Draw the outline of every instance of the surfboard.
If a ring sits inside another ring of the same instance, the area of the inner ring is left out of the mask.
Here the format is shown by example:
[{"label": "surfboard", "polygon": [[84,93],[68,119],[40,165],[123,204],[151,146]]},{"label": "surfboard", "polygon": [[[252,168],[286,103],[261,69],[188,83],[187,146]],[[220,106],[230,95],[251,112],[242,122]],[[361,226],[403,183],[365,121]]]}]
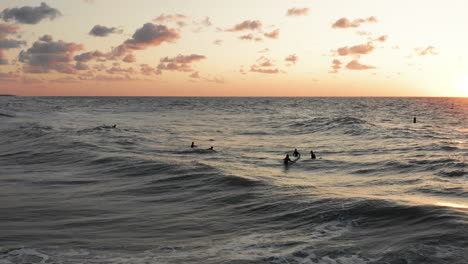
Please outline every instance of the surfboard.
[{"label": "surfboard", "polygon": [[299,156],[297,156],[293,161],[292,159],[291,163],[294,163],[300,160],[301,156],[300,154]]}]

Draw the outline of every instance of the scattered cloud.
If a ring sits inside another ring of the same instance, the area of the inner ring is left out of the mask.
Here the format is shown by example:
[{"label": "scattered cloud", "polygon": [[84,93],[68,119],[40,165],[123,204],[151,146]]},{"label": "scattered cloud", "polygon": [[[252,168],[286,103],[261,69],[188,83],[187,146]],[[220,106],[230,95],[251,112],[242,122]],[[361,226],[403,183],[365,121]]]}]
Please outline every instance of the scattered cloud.
[{"label": "scattered cloud", "polygon": [[0,39],[0,49],[10,49],[17,48],[21,46],[26,44],[26,42],[24,41],[15,40],[11,39]]},{"label": "scattered cloud", "polygon": [[122,33],[123,31],[118,29],[114,27],[108,27],[100,25],[96,25],[90,30],[89,35],[90,35],[98,37],[104,37],[110,35],[108,34],[117,33]]},{"label": "scattered cloud", "polygon": [[250,69],[250,72],[254,72],[268,74],[278,74],[279,72],[280,71],[276,68],[272,69],[267,69],[261,68],[255,65],[252,65]]},{"label": "scattered cloud", "polygon": [[46,73],[52,70],[63,73],[71,74],[76,70],[72,64],[69,63],[73,61],[73,53],[83,49],[83,45],[74,43],[68,43],[60,40],[55,42],[51,39],[49,41],[43,41],[39,40],[34,42],[33,46],[26,51],[21,51],[19,57],[19,61],[24,63],[27,65],[22,69],[26,72],[31,73]]},{"label": "scattered cloud", "polygon": [[70,76],[65,76],[67,77],[63,77],[49,80],[50,82],[55,83],[76,83],[79,81],[75,78]]},{"label": "scattered cloud", "polygon": [[220,46],[222,45],[223,41],[223,40],[218,39],[214,41],[213,40],[213,44]]},{"label": "scattered cloud", "polygon": [[359,30],[361,31],[356,31],[356,34],[360,36],[368,36],[372,35],[372,33],[367,31]]},{"label": "scattered cloud", "polygon": [[42,2],[38,7],[25,6],[18,8],[19,7],[13,8],[7,8],[3,10],[0,14],[0,18],[7,22],[13,20],[18,23],[27,24],[37,24],[42,20],[48,18],[52,20],[61,15],[60,11],[57,9],[49,7],[46,3]]},{"label": "scattered cloud", "polygon": [[279,37],[280,29],[277,29],[273,31],[268,33],[265,33],[264,36],[268,38],[274,39],[278,39]]},{"label": "scattered cloud", "polygon": [[262,25],[262,24],[260,21],[256,20],[246,20],[239,24],[238,24],[231,28],[226,30],[227,31],[234,32],[246,30],[257,30],[261,29]]},{"label": "scattered cloud", "polygon": [[375,67],[373,66],[365,65],[360,63],[356,60],[353,60],[347,64],[346,67],[347,69],[354,70],[362,70],[375,69]]},{"label": "scattered cloud", "polygon": [[0,23],[0,39],[3,39],[7,37],[7,35],[11,34],[15,34],[18,30],[19,28],[18,26],[4,23]]},{"label": "scattered cloud", "polygon": [[340,60],[336,59],[335,58],[332,62],[332,71],[331,69],[330,73],[337,73],[341,68],[342,62]]},{"label": "scattered cloud", "polygon": [[[272,60],[266,57],[263,56],[258,59],[257,60],[257,64],[253,64],[250,68],[250,72],[254,72],[268,74],[275,74],[280,73],[280,69],[276,68]],[[243,70],[244,69],[241,69],[241,74]]]},{"label": "scattered cloud", "polygon": [[145,75],[160,75],[162,73],[161,70],[150,66],[147,64],[141,64],[140,67],[140,72]]},{"label": "scattered cloud", "polygon": [[226,82],[224,78],[222,77],[216,77],[212,78],[203,78],[205,81],[219,84],[225,84]]},{"label": "scattered cloud", "polygon": [[9,34],[16,34],[19,28],[20,27],[8,24],[0,23],[0,65],[7,65],[8,61],[5,57],[5,55],[4,50],[9,49],[18,48],[21,46],[26,44],[26,42],[24,41],[10,39],[6,39]]},{"label": "scattered cloud", "polygon": [[131,63],[136,62],[136,57],[132,54],[127,54],[123,59],[122,61],[127,63]]},{"label": "scattered cloud", "polygon": [[374,40],[374,41],[385,42],[388,38],[388,36],[387,35],[383,35],[375,39]]},{"label": "scattered cloud", "polygon": [[200,78],[199,72],[194,72],[188,77],[193,78],[197,79]]},{"label": "scattered cloud", "polygon": [[375,23],[378,21],[376,17],[372,16],[364,19],[356,19],[352,21],[351,21],[347,18],[341,18],[335,22],[332,26],[332,28],[354,28],[358,27],[363,23]]},{"label": "scattered cloud", "polygon": [[248,35],[243,35],[239,37],[239,39],[244,40],[250,40],[258,42],[258,41],[262,41],[263,39],[259,37],[256,37],[252,34],[246,34]]},{"label": "scattered cloud", "polygon": [[96,51],[90,52],[81,53],[81,54],[75,56],[74,59],[75,61],[84,63],[94,59],[95,59],[107,56],[104,53],[97,50]]},{"label": "scattered cloud", "polygon": [[8,72],[6,73],[0,72],[0,82],[16,82],[19,76],[16,73],[12,72]]},{"label": "scattered cloud", "polygon": [[297,60],[298,62],[298,56],[296,54],[292,54],[288,56],[285,59],[285,61],[290,63],[292,64],[296,64]]},{"label": "scattered cloud", "polygon": [[264,48],[266,49],[263,49],[257,52],[260,53],[266,53],[270,51],[270,49],[268,48]]},{"label": "scattered cloud", "polygon": [[153,20],[156,22],[161,23],[162,23],[170,21],[177,21],[182,20],[188,18],[186,15],[180,14],[168,14],[170,15],[161,14],[160,16]]},{"label": "scattered cloud", "polygon": [[338,47],[337,52],[339,56],[358,55],[362,55],[367,54],[373,51],[375,48],[370,41],[369,43],[365,44],[357,45],[349,47],[346,46],[346,47],[339,48]]},{"label": "scattered cloud", "polygon": [[429,46],[425,48],[415,48],[414,50],[416,51],[417,55],[421,56],[432,55],[438,55],[438,53],[433,46]]},{"label": "scattered cloud", "polygon": [[305,16],[309,14],[310,9],[308,8],[292,8],[287,11],[287,16]]},{"label": "scattered cloud", "polygon": [[205,17],[201,22],[201,24],[207,27],[212,26],[212,23],[209,17]]},{"label": "scattered cloud", "polygon": [[132,38],[124,42],[125,47],[129,49],[133,49],[138,50],[145,49],[150,46],[157,46],[164,42],[172,43],[181,37],[176,30],[169,28],[164,25],[158,25],[150,23],[146,23],[133,34]]},{"label": "scattered cloud", "polygon": [[112,74],[118,74],[129,73],[127,74],[135,73],[135,71],[132,67],[126,68],[122,68],[119,63],[113,63],[112,67],[106,70],[107,73]]},{"label": "scattered cloud", "polygon": [[189,55],[183,55],[179,54],[178,56],[172,58],[168,57],[163,58],[160,60],[160,64],[158,65],[157,69],[161,71],[165,70],[172,71],[190,72],[193,71],[190,64],[194,62],[206,59],[206,57],[202,55],[193,54]]}]

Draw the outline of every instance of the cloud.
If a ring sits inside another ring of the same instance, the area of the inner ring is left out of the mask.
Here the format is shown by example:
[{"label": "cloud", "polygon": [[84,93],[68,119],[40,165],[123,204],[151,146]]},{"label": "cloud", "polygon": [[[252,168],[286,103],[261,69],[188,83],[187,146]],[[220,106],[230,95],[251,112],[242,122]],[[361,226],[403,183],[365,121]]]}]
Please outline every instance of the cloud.
[{"label": "cloud", "polygon": [[258,41],[262,41],[263,39],[259,37],[256,37],[252,34],[246,34],[248,35],[243,35],[239,37],[239,39],[244,40],[252,40],[258,42]]},{"label": "cloud", "polygon": [[289,62],[293,64],[296,64],[297,60],[298,62],[298,56],[296,54],[292,54],[288,56],[285,59],[286,62]]},{"label": "cloud", "polygon": [[0,23],[0,65],[7,65],[9,61],[5,58],[4,51],[6,49],[10,49],[17,48],[21,46],[27,44],[25,43],[27,42],[18,40],[6,39],[9,34],[14,34],[18,31],[19,27],[18,26],[2,23]]},{"label": "cloud", "polygon": [[141,64],[140,67],[140,72],[145,75],[160,75],[162,73],[161,70],[152,67],[147,64]]},{"label": "cloud", "polygon": [[136,62],[136,59],[134,55],[132,54],[127,54],[123,59],[122,61],[127,63],[131,63]]},{"label": "cloud", "polygon": [[124,73],[128,74],[135,73],[135,71],[132,67],[126,68],[122,68],[119,63],[113,63],[113,66],[106,71],[107,73],[112,74],[120,74]]},{"label": "cloud", "polygon": [[250,69],[250,72],[254,72],[268,74],[275,74],[279,73],[279,70],[277,68],[273,69],[267,69],[261,68],[255,65],[252,65]]},{"label": "cloud", "polygon": [[414,50],[416,51],[417,55],[421,56],[432,55],[438,55],[438,52],[436,52],[435,47],[431,46],[429,46],[425,48],[415,48]]},{"label": "cloud", "polygon": [[225,30],[227,31],[234,32],[246,30],[257,30],[261,29],[262,25],[262,24],[260,21],[256,20],[246,20],[241,23],[236,25],[230,29]]},{"label": "cloud", "polygon": [[96,51],[90,52],[86,52],[75,56],[74,59],[75,61],[82,62],[87,62],[91,60],[106,56],[106,54],[97,50]]},{"label": "cloud", "polygon": [[[250,68],[250,72],[254,72],[268,74],[276,74],[280,72],[278,68],[274,68],[275,66],[272,60],[266,57],[262,56],[258,59],[257,60],[257,64],[253,64]],[[241,69],[241,73],[243,73],[243,69]]]},{"label": "cloud", "polygon": [[0,82],[16,82],[19,77],[18,74],[12,72],[8,72],[6,73],[0,72]]},{"label": "cloud", "polygon": [[342,62],[340,60],[334,59],[332,63],[332,71],[331,69],[330,73],[337,73],[341,68]]},{"label": "cloud", "polygon": [[268,48],[264,48],[266,49],[263,49],[257,52],[260,53],[266,53],[270,51],[270,49]]},{"label": "cloud", "polygon": [[89,35],[90,35],[98,37],[103,37],[107,36],[112,33],[122,33],[123,31],[118,29],[114,27],[108,27],[100,25],[96,25],[90,30]]},{"label": "cloud", "polygon": [[88,70],[89,68],[89,66],[83,62],[77,61],[74,67],[75,69],[80,71],[83,70]]},{"label": "cloud", "polygon": [[352,21],[351,21],[347,18],[341,18],[335,22],[332,26],[332,28],[354,28],[358,27],[363,23],[375,23],[378,21],[376,17],[372,16],[365,19],[356,19]]},{"label": "cloud", "polygon": [[67,74],[74,73],[76,69],[69,63],[73,61],[73,56],[74,52],[84,49],[81,44],[71,43],[67,43],[60,40],[55,42],[51,40],[47,42],[41,40],[34,42],[33,46],[26,51],[21,51],[19,57],[19,61],[25,63],[24,71],[31,73],[46,73],[52,70]]},{"label": "cloud", "polygon": [[308,8],[292,8],[287,11],[287,16],[305,16],[309,14],[310,9]]},{"label": "cloud", "polygon": [[178,14],[168,14],[170,15],[161,14],[160,16],[153,20],[156,22],[161,23],[162,23],[170,21],[177,21],[188,18],[186,15]]},{"label": "cloud", "polygon": [[38,39],[41,41],[48,42],[49,42],[53,41],[51,40],[53,39],[51,35],[44,35]]},{"label": "cloud", "polygon": [[201,24],[207,27],[212,26],[212,23],[209,17],[205,17],[201,22]]},{"label": "cloud", "polygon": [[347,64],[346,67],[347,69],[354,70],[362,70],[375,69],[375,67],[373,66],[365,65],[360,63],[356,60],[353,60]]},{"label": "cloud", "polygon": [[179,54],[178,56],[172,58],[168,57],[163,58],[160,60],[160,64],[158,65],[157,69],[161,71],[165,70],[172,71],[190,72],[193,71],[190,64],[194,62],[206,59],[206,57],[202,55],[193,54],[189,55],[183,55]]},{"label": "cloud", "polygon": [[224,40],[220,40],[218,39],[214,41],[213,40],[213,44],[218,45],[218,46],[222,45],[223,41]]},{"label": "cloud", "polygon": [[216,77],[212,78],[203,78],[205,81],[219,84],[225,84],[226,82],[224,78],[220,77]]},{"label": "cloud", "polygon": [[49,80],[49,82],[56,83],[76,83],[79,81],[75,78],[70,76],[65,76],[67,77],[63,77]]},{"label": "cloud", "polygon": [[194,72],[188,77],[193,78],[197,79],[200,78],[199,72]]},{"label": "cloud", "polygon": [[17,48],[21,46],[26,44],[26,42],[25,41],[21,41],[9,39],[0,39],[0,49],[8,49]]},{"label": "cloud", "polygon": [[157,25],[150,23],[146,23],[133,34],[132,38],[124,42],[126,48],[138,50],[145,49],[150,46],[157,46],[164,42],[174,43],[180,36],[175,29],[169,28],[163,25]]},{"label": "cloud", "polygon": [[7,35],[16,33],[18,31],[19,27],[15,25],[6,24],[4,23],[0,23],[0,39],[3,39],[7,37]]},{"label": "cloud", "polygon": [[388,38],[388,36],[387,35],[383,35],[375,39],[374,40],[374,41],[385,42]]},{"label": "cloud", "polygon": [[345,47],[339,48],[338,47],[337,52],[339,56],[358,55],[362,55],[367,54],[373,51],[375,48],[370,41],[369,43],[365,44],[357,45],[349,47]]},{"label": "cloud", "polygon": [[56,9],[49,7],[46,3],[42,2],[39,7],[34,7],[26,6],[18,8],[9,8],[5,9],[0,13],[0,17],[5,21],[15,20],[17,23],[30,24],[37,24],[42,20],[48,18],[52,20],[61,15],[60,11]]},{"label": "cloud", "polygon": [[264,36],[268,38],[274,39],[278,39],[279,37],[280,29],[277,29],[269,33],[265,33]]}]

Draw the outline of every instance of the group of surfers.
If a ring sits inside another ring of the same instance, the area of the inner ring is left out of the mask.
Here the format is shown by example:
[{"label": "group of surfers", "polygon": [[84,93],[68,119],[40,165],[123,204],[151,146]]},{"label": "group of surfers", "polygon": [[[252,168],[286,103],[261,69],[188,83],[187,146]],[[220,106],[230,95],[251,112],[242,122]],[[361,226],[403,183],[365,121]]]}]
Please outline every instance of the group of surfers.
[{"label": "group of surfers", "polygon": [[[294,162],[294,161],[290,159],[289,154],[286,154],[286,156],[283,160],[285,165],[287,165],[292,162]],[[299,157],[302,155],[297,151],[299,150],[295,149],[292,155],[294,156],[292,157]],[[311,159],[316,159],[316,157],[315,153],[311,150],[310,152],[311,156]]]},{"label": "group of surfers", "polygon": [[[290,159],[289,154],[286,154],[286,156],[283,160],[285,165],[287,165],[292,162],[295,162]],[[301,154],[299,153],[297,149],[295,149],[292,155],[294,156],[292,157],[300,157]],[[316,157],[315,153],[311,150],[310,152],[311,156],[311,159],[316,159]],[[192,148],[196,148],[198,146],[193,142],[192,142],[190,147]],[[214,151],[214,147],[212,145],[211,147],[206,150],[210,150]]]}]

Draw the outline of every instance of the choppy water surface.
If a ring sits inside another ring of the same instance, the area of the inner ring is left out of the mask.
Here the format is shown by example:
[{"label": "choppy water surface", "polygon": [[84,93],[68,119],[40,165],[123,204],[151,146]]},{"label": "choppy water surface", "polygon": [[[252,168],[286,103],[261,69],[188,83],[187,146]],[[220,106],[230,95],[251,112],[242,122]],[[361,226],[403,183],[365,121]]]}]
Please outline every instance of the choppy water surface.
[{"label": "choppy water surface", "polygon": [[[0,263],[344,263],[468,263],[468,99],[435,98],[194,98],[0,97]],[[295,148],[303,154],[300,161],[286,168],[281,159]],[[310,150],[315,150],[318,160],[310,160]],[[189,147],[192,140],[199,146],[195,150]],[[206,150],[212,145],[216,151]],[[115,124],[116,128],[102,127]],[[418,122],[412,123],[414,115]]]}]

